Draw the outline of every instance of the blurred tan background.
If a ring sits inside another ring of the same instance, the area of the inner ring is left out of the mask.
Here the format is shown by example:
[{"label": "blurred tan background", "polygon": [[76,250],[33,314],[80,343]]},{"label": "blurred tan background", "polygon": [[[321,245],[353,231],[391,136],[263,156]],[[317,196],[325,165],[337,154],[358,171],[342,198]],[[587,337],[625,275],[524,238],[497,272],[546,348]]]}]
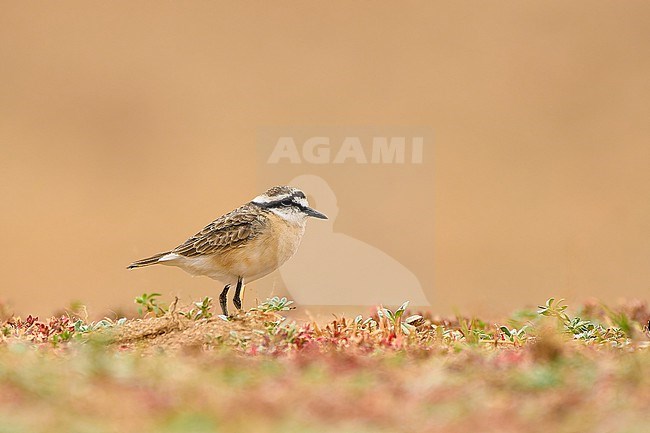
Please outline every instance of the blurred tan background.
[{"label": "blurred tan background", "polygon": [[[433,235],[422,239],[416,224],[394,231],[377,228],[399,225],[404,217],[388,202],[373,202],[381,218],[369,224],[368,201],[342,201],[334,230],[349,233],[399,259],[417,275],[435,311],[505,312],[524,304],[536,304],[555,294],[577,302],[593,296],[610,302],[622,297],[649,298],[650,278],[650,2],[550,1],[530,2],[131,2],[0,2],[0,300],[10,303],[17,313],[46,314],[79,299],[96,313],[132,305],[133,296],[154,291],[191,298],[218,294],[219,284],[204,278],[191,278],[180,270],[162,267],[126,272],[128,262],[177,245],[214,218],[259,194],[255,135],[262,125],[425,125],[436,131],[430,183],[404,189],[416,222],[435,220]],[[251,284],[249,296],[263,297],[283,291],[270,276],[269,281]]]}]

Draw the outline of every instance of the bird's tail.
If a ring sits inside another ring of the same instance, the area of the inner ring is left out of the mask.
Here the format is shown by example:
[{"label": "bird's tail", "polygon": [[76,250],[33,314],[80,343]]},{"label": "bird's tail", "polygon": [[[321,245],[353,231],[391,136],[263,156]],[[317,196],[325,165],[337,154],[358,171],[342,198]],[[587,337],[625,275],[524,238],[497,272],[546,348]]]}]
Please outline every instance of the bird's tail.
[{"label": "bird's tail", "polygon": [[170,253],[170,251],[160,253],[150,257],[136,261],[130,264],[127,268],[127,269],[131,269],[141,267],[152,265],[158,263],[159,259],[164,256]]}]

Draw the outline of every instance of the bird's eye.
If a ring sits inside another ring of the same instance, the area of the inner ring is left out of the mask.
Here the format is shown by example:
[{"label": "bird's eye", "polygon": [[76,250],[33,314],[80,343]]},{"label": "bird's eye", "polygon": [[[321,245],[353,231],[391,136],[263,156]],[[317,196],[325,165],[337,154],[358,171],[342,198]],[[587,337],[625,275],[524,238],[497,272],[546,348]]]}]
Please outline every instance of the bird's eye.
[{"label": "bird's eye", "polygon": [[282,200],[281,204],[284,206],[291,206],[293,203],[291,199],[284,199],[286,200]]}]

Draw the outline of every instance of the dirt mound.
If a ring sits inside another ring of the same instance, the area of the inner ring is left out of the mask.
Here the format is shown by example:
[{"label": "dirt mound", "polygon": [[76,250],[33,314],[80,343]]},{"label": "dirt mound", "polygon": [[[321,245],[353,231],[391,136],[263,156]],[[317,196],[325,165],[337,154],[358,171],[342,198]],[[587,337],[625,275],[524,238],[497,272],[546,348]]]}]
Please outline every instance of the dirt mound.
[{"label": "dirt mound", "polygon": [[254,343],[262,343],[264,332],[266,326],[281,319],[277,314],[258,311],[254,310],[240,313],[227,319],[219,316],[195,320],[187,317],[182,308],[177,309],[174,305],[164,316],[130,320],[113,329],[111,333],[111,340],[115,346],[125,349],[139,349],[148,352],[172,352],[201,350],[207,347],[225,346],[242,347],[241,342]]}]

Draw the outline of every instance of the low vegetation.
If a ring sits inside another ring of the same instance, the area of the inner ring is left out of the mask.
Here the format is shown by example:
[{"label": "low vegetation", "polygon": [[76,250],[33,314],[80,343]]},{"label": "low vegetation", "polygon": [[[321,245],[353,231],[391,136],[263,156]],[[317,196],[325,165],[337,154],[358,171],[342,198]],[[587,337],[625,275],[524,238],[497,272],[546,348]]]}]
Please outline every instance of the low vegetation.
[{"label": "low vegetation", "polygon": [[0,433],[43,432],[440,432],[647,432],[650,386],[649,311],[645,303],[635,302],[611,308],[593,302],[573,311],[562,300],[550,299],[536,309],[522,309],[497,323],[462,316],[445,318],[409,311],[407,303],[395,309],[379,307],[367,316],[337,317],[326,323],[287,320],[282,314],[294,306],[285,298],[271,298],[252,310],[229,318],[215,314],[211,297],[184,306],[177,300],[166,306],[155,293],[136,297],[138,317],[90,321],[72,312],[45,320],[30,316],[0,318]]}]

